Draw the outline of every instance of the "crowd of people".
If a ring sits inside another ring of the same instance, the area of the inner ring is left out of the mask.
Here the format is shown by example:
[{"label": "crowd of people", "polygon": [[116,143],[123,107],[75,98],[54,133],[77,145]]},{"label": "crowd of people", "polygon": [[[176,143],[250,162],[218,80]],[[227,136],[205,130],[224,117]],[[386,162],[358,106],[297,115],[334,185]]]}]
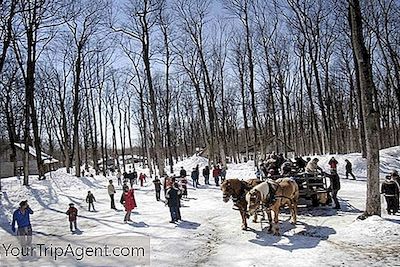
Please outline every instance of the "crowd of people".
[{"label": "crowd of people", "polygon": [[[274,178],[274,176],[289,176],[294,173],[303,173],[306,175],[315,176],[322,173],[331,180],[329,190],[332,194],[335,209],[341,209],[337,196],[340,186],[340,179],[338,173],[338,168],[339,162],[333,157],[327,162],[331,173],[327,173],[318,165],[319,161],[317,157],[313,159],[309,158],[305,160],[301,157],[295,157],[295,160],[285,159],[282,154],[277,155],[273,153],[264,161],[260,165],[256,173],[257,177],[261,179],[268,178]],[[163,182],[157,175],[153,181],[156,201],[161,201],[161,189],[164,188],[165,204],[169,209],[171,218],[170,222],[175,223],[182,220],[180,210],[182,198],[188,198],[188,174],[184,167],[180,168],[179,176],[163,177]],[[117,172],[116,176],[119,186],[123,187],[120,202],[123,206],[125,210],[124,222],[126,223],[131,221],[132,210],[136,208],[135,192],[133,187],[137,184],[139,177],[140,186],[144,186],[147,177],[143,172],[138,175],[135,170],[125,173]],[[11,227],[12,231],[17,233],[22,242],[28,243],[31,239],[32,231],[30,220],[30,216],[33,212],[26,200],[21,202],[18,209],[14,212]],[[386,178],[381,187],[381,192],[384,196],[386,201],[388,214],[396,214],[399,210],[400,177],[397,171],[393,170]],[[204,185],[210,185],[210,173],[212,176],[216,187],[226,179],[226,167],[221,167],[218,164],[213,166],[212,172],[209,166],[205,166],[202,170],[203,181]],[[67,212],[71,232],[78,230],[77,223],[78,211],[74,203],[70,203]],[[116,189],[111,178],[107,187],[107,191],[110,198],[110,205],[111,209],[116,210],[115,199]],[[200,169],[198,165],[192,169],[190,176],[194,188],[201,186],[200,177]],[[347,159],[345,159],[345,175],[348,180],[350,176],[354,181],[356,178],[352,170],[352,163]],[[86,198],[86,202],[88,205],[88,211],[95,211],[94,203],[96,199],[92,192],[88,191]],[[18,227],[16,230],[16,223]]]}]

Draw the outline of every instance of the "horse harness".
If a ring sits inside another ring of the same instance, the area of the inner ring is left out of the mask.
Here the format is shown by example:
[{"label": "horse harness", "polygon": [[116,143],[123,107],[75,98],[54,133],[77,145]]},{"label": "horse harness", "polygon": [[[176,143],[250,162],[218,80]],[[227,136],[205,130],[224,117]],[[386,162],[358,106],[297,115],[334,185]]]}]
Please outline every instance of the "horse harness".
[{"label": "horse harness", "polygon": [[246,193],[246,189],[242,181],[241,180],[241,185],[240,189],[239,194],[238,196],[234,196],[232,193],[232,200],[234,203],[235,204],[240,201],[245,199]]},{"label": "horse harness", "polygon": [[290,203],[291,202],[293,201],[288,197],[281,195],[276,195],[276,191],[277,191],[280,185],[279,184],[274,182],[275,187],[273,184],[269,182],[267,182],[269,187],[269,194],[268,198],[265,199],[265,201],[261,201],[261,205],[263,209],[267,209],[276,202],[278,198],[284,198],[289,199]]}]

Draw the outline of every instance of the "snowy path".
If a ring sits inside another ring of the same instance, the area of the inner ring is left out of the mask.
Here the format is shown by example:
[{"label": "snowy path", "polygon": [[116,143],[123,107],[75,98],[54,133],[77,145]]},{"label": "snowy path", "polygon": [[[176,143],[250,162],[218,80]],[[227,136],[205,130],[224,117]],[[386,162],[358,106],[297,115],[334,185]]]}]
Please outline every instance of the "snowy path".
[{"label": "snowy path", "polygon": [[[198,189],[189,188],[189,199],[184,201],[181,210],[183,222],[171,225],[168,209],[161,201],[157,203],[151,182],[142,188],[135,186],[135,193],[138,206],[132,217],[134,222],[130,224],[123,224],[123,212],[119,200],[122,191],[119,187],[116,196],[116,204],[119,211],[111,210],[106,187],[109,181],[105,177],[85,178],[81,179],[68,175],[61,169],[52,174],[52,178],[42,182],[32,179],[31,191],[25,188],[14,178],[3,180],[4,192],[0,202],[0,236],[9,231],[9,224],[13,211],[21,199],[28,199],[35,213],[32,217],[33,228],[36,234],[61,236],[70,235],[66,211],[70,202],[74,202],[79,210],[78,226],[83,236],[109,235],[148,235],[151,239],[151,266],[329,266],[399,266],[399,259],[390,255],[397,255],[400,250],[398,239],[400,235],[400,216],[373,217],[363,221],[354,221],[364,208],[366,185],[365,181],[353,181],[342,179],[342,189],[339,194],[343,211],[337,211],[327,207],[323,207],[311,209],[299,208],[298,224],[294,227],[286,221],[290,216],[285,213],[280,217],[282,236],[276,237],[262,231],[260,223],[249,222],[250,231],[240,230],[241,222],[239,212],[232,209],[232,202],[223,203],[221,190],[214,186],[203,186]],[[88,189],[93,192],[97,200],[95,204],[97,212],[88,212],[85,200]],[[242,167],[228,171],[228,178],[252,172]],[[263,227],[267,227],[267,223],[263,223]]]}]

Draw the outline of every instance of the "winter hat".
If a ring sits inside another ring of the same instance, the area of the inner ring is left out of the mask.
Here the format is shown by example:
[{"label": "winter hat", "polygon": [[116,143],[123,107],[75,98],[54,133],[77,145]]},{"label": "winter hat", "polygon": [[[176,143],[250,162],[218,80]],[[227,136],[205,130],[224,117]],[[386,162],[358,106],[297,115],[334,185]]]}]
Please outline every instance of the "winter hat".
[{"label": "winter hat", "polygon": [[69,206],[74,206],[74,203],[70,203]]}]

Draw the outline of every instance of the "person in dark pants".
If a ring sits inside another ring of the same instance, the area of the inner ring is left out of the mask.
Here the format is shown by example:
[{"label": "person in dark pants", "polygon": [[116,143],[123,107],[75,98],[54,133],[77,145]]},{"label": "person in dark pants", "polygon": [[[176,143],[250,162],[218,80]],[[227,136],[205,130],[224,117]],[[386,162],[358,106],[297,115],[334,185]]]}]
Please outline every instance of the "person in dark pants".
[{"label": "person in dark pants", "polygon": [[381,188],[381,192],[385,197],[387,205],[387,211],[389,215],[393,214],[393,215],[397,212],[399,208],[396,199],[398,199],[399,195],[399,185],[393,180],[391,175],[388,175],[383,183],[382,182]]},{"label": "person in dark pants", "polygon": [[348,179],[348,176],[351,175],[353,179],[353,180],[357,180],[356,179],[353,173],[352,172],[352,166],[351,162],[347,159],[345,159],[346,165],[345,164],[346,174],[346,179]]},{"label": "person in dark pants", "polygon": [[128,175],[129,180],[130,184],[131,189],[132,188],[135,181],[135,178],[134,173],[130,172]]},{"label": "person in dark pants", "polygon": [[13,214],[13,218],[11,226],[12,232],[16,232],[15,224],[17,223],[18,227],[17,233],[18,239],[22,246],[27,246],[31,245],[32,241],[32,229],[30,219],[30,215],[34,213],[33,212],[31,208],[29,206],[27,201],[25,200],[26,201],[21,201],[19,205],[20,206]]},{"label": "person in dark pants", "polygon": [[122,175],[120,170],[119,169],[116,175],[118,184],[118,185],[122,185],[122,177],[121,179]]},{"label": "person in dark pants", "polygon": [[91,211],[91,206],[93,210],[94,211],[95,211],[94,204],[95,201],[96,203],[96,200],[94,196],[91,192],[92,191],[88,191],[88,194],[86,198],[86,203],[88,203],[88,211]]},{"label": "person in dark pants", "polygon": [[199,183],[198,182],[198,173],[196,169],[194,167],[191,174],[191,176],[194,189],[195,188],[197,188]]},{"label": "person in dark pants", "polygon": [[227,167],[223,166],[220,171],[221,182],[224,182],[226,178],[226,168]]},{"label": "person in dark pants", "polygon": [[108,191],[109,197],[110,195],[111,203],[111,209],[114,209],[115,211],[116,207],[115,208],[114,194],[116,193],[115,188],[113,184],[112,180],[109,180]]},{"label": "person in dark pants", "polygon": [[219,186],[219,183],[220,169],[218,165],[216,166],[214,166],[213,172],[213,176],[216,186]]},{"label": "person in dark pants", "polygon": [[[392,170],[390,176],[391,174],[392,180],[396,182],[400,190],[400,177],[397,170]],[[395,204],[398,208],[399,206],[399,195],[398,195],[395,201],[397,202]]]},{"label": "person in dark pants", "polygon": [[181,178],[181,183],[182,193],[182,197],[188,198],[186,197],[188,197],[187,184],[188,182],[186,178],[184,177],[185,178]]},{"label": "person in dark pants", "polygon": [[[138,184],[138,174],[136,170],[134,170],[133,173],[133,180],[136,185]],[[133,187],[131,184],[131,189]]]},{"label": "person in dark pants", "polygon": [[159,178],[158,177],[157,175],[153,181],[155,188],[156,196],[156,200],[159,201],[160,201],[160,196],[161,186],[161,182]]},{"label": "person in dark pants", "polygon": [[177,183],[174,183],[167,191],[165,196],[167,201],[167,204],[170,210],[171,218],[171,219],[170,223],[174,223],[181,219],[180,209],[180,205],[181,191],[179,188]]},{"label": "person in dark pants", "polygon": [[74,203],[70,203],[69,206],[69,208],[66,213],[68,215],[70,224],[70,230],[71,232],[75,231],[73,229],[77,230],[77,222],[78,210],[74,207]]},{"label": "person in dark pants", "polygon": [[330,178],[330,184],[329,189],[332,193],[332,197],[334,201],[335,204],[334,209],[340,209],[340,204],[337,197],[338,192],[340,189],[341,188],[340,183],[340,178],[336,171],[330,170],[333,172],[330,174],[324,174]]},{"label": "person in dark pants", "polygon": [[209,185],[209,180],[210,170],[208,166],[206,166],[203,170],[202,172],[205,182],[206,185]]}]

